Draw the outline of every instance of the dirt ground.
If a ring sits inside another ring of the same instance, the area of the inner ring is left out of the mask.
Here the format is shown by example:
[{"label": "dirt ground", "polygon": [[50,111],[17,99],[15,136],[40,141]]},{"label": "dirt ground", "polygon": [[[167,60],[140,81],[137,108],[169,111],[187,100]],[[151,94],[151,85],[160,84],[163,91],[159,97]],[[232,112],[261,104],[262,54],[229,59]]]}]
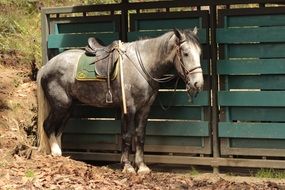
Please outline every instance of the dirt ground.
[{"label": "dirt ground", "polygon": [[15,64],[16,55],[12,53],[8,55],[4,55],[0,53],[0,138],[0,190],[21,189],[68,189],[72,190],[91,189],[164,189],[238,189],[285,189],[285,179],[270,179],[249,177],[233,176],[222,174],[217,175],[210,173],[201,173],[194,175],[183,172],[163,172],[155,170],[150,175],[134,175],[122,173],[119,169],[115,169],[105,166],[96,166],[77,161],[64,157],[56,157],[41,155],[36,151],[36,123],[37,117],[36,88],[35,81],[32,81],[31,67]]}]

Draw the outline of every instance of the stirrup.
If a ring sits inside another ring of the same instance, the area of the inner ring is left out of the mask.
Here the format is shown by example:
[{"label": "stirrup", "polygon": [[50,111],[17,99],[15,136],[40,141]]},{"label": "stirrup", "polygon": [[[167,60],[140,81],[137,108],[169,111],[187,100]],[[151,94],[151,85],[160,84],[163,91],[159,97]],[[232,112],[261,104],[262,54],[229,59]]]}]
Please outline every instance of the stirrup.
[{"label": "stirrup", "polygon": [[106,94],[106,103],[109,103],[107,104],[112,103],[113,103],[112,94],[110,90],[108,90],[108,92]]}]

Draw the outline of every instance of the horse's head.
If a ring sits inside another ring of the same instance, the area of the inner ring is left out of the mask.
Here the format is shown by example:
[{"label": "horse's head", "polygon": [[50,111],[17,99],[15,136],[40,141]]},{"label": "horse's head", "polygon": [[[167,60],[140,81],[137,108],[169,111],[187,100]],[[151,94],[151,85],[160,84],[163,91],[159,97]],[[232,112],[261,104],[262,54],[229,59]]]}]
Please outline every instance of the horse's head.
[{"label": "horse's head", "polygon": [[196,94],[200,91],[202,90],[204,81],[203,80],[203,76],[200,61],[201,50],[199,42],[197,36],[197,28],[195,27],[196,28],[192,31],[183,31],[183,32],[176,29],[174,31],[175,36],[176,40],[175,39],[176,46],[175,44],[176,50],[176,55],[174,60],[174,64],[177,71],[180,76],[184,81],[186,85],[186,88],[188,92],[191,96]]}]

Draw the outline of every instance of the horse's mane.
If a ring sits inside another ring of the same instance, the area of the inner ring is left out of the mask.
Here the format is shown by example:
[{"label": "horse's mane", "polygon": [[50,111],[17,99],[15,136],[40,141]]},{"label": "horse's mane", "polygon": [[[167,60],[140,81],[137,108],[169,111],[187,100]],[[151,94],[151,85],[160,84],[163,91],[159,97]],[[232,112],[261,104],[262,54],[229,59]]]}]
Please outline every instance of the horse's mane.
[{"label": "horse's mane", "polygon": [[200,44],[198,36],[192,31],[190,30],[184,30],[180,32],[184,33],[187,39],[188,40],[192,42],[200,47]]},{"label": "horse's mane", "polygon": [[[194,43],[199,44],[199,39],[197,35],[192,31],[188,29],[184,29],[186,30],[181,30],[180,29],[181,33],[185,34],[186,38]],[[142,36],[144,37],[141,37],[137,40],[140,41],[147,40],[149,39],[153,39],[157,37]],[[174,34],[174,30],[172,30],[168,32],[161,35],[162,36],[157,36],[160,37],[165,35],[169,35],[170,37]],[[169,40],[168,38],[167,41]]]},{"label": "horse's mane", "polygon": [[[145,37],[140,37],[138,41],[150,40],[160,38],[163,40],[159,43],[161,44],[160,47],[163,51],[164,52],[168,52],[168,47],[170,38],[174,35],[174,30],[170,31],[161,35],[162,36],[155,37],[151,37],[143,36]],[[187,41],[191,41],[191,42],[199,47],[200,47],[199,39],[198,37],[193,31],[189,30],[180,30],[185,36]]]}]

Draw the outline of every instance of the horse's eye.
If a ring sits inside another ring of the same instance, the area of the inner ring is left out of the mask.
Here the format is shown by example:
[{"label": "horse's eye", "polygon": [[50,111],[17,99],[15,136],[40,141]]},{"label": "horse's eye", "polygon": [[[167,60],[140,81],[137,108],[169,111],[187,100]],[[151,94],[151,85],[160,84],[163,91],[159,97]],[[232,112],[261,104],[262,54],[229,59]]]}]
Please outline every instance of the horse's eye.
[{"label": "horse's eye", "polygon": [[186,58],[189,54],[187,53],[183,53],[183,54]]}]

